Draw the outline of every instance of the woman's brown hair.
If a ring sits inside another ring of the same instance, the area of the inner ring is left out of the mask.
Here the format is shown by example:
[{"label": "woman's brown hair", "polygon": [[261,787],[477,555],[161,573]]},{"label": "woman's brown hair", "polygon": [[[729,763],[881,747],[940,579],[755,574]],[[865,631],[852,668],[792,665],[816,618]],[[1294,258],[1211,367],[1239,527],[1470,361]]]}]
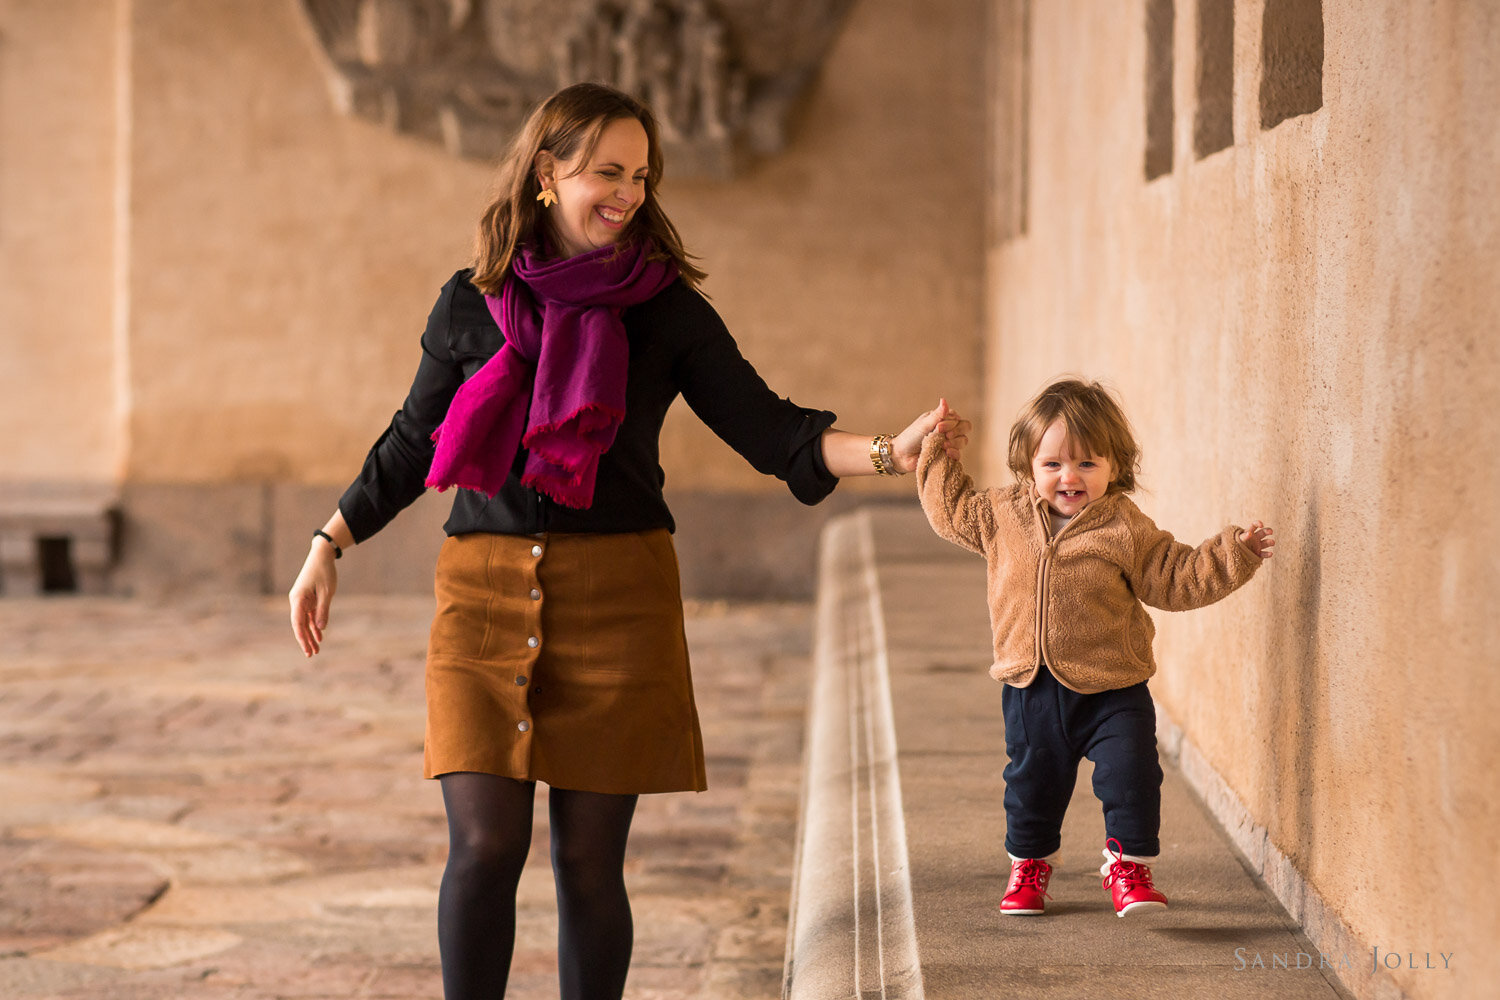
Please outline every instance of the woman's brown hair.
[{"label": "woman's brown hair", "polygon": [[621,245],[643,235],[653,239],[656,258],[675,260],[683,279],[695,289],[707,274],[692,264],[676,230],[660,204],[656,193],[664,168],[656,120],[647,107],[629,95],[600,83],[581,83],[560,90],[534,110],[498,166],[495,196],[479,221],[472,283],[485,294],[497,295],[511,271],[511,263],[519,247],[535,240],[544,210],[536,200],[541,189],[534,165],[538,152],[545,150],[558,160],[570,160],[581,152],[580,169],[588,164],[604,128],[614,120],[633,118],[644,127],[648,140],[648,170],[645,199],[621,239]]},{"label": "woman's brown hair", "polygon": [[1140,467],[1140,451],[1123,410],[1111,393],[1099,382],[1066,377],[1053,382],[1027,404],[1011,429],[1009,440],[1008,466],[1021,482],[1033,481],[1032,462],[1042,438],[1050,426],[1059,420],[1063,422],[1068,443],[1078,453],[1109,458],[1113,478],[1107,491],[1128,493],[1135,491]]}]

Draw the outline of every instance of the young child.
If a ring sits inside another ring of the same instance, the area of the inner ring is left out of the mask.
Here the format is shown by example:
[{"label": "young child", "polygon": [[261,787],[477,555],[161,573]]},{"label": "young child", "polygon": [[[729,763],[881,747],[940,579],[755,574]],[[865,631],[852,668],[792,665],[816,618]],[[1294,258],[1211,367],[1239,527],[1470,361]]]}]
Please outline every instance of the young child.
[{"label": "young child", "polygon": [[1218,602],[1247,581],[1273,550],[1272,530],[1257,521],[1246,531],[1231,525],[1196,548],[1177,542],[1142,513],[1127,495],[1136,488],[1139,451],[1122,408],[1099,383],[1067,379],[1048,386],[1026,406],[1009,434],[1009,466],[1019,481],[1008,488],[977,490],[956,456],[967,440],[968,423],[942,405],[940,426],[925,439],[917,470],[921,503],[932,528],[944,539],[985,555],[995,659],[989,673],[1004,684],[1006,848],[1014,864],[1001,908],[1003,914],[1040,914],[1081,757],[1094,761],[1093,785],[1105,815],[1106,845],[1101,873],[1118,915],[1167,905],[1147,866],[1159,853],[1161,771],[1155,742],[1155,711],[1146,683],[1156,670],[1152,652],[1154,626],[1142,603],[1166,610],[1187,610]]}]

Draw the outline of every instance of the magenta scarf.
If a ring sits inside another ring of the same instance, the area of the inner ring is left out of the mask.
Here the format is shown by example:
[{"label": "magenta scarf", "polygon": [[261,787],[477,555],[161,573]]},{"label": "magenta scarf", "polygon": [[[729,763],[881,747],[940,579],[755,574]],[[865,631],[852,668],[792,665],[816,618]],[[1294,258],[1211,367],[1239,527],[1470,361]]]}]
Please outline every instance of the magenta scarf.
[{"label": "magenta scarf", "polygon": [[454,485],[494,496],[504,485],[520,443],[529,450],[521,482],[572,508],[588,508],[592,503],[599,458],[611,446],[624,416],[629,349],[621,314],[624,308],[650,299],[678,278],[676,262],[647,260],[653,244],[644,240],[618,250],[613,245],[566,259],[543,259],[531,246],[518,251],[512,263],[513,279],[505,282],[500,297],[484,297],[506,340],[501,349],[458,389],[442,423],[432,435],[437,447],[425,485],[442,490]]}]

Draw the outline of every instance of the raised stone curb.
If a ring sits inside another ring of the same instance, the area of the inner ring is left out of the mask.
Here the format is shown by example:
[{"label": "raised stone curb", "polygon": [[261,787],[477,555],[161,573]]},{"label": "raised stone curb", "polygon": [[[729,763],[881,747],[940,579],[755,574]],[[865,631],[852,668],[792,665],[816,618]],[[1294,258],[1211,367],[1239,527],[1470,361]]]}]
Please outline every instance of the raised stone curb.
[{"label": "raised stone curb", "polygon": [[859,512],[831,521],[821,542],[813,681],[808,718],[805,792],[789,921],[785,995],[790,1000],[829,1000],[856,995],[920,1000],[924,993],[916,946],[902,802],[879,591],[875,583],[869,512]]}]

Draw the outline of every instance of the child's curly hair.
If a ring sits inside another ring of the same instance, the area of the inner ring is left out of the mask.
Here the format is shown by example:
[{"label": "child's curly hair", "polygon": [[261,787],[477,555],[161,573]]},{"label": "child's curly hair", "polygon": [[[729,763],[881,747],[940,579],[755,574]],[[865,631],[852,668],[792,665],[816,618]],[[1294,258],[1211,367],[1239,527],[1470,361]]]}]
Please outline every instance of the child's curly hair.
[{"label": "child's curly hair", "polygon": [[1063,422],[1069,444],[1087,454],[1109,458],[1113,477],[1108,492],[1133,492],[1136,488],[1140,465],[1140,451],[1128,420],[1114,396],[1100,382],[1064,377],[1050,384],[1024,407],[1010,431],[1008,466],[1021,482],[1032,482],[1032,461],[1047,428],[1059,420]]}]

